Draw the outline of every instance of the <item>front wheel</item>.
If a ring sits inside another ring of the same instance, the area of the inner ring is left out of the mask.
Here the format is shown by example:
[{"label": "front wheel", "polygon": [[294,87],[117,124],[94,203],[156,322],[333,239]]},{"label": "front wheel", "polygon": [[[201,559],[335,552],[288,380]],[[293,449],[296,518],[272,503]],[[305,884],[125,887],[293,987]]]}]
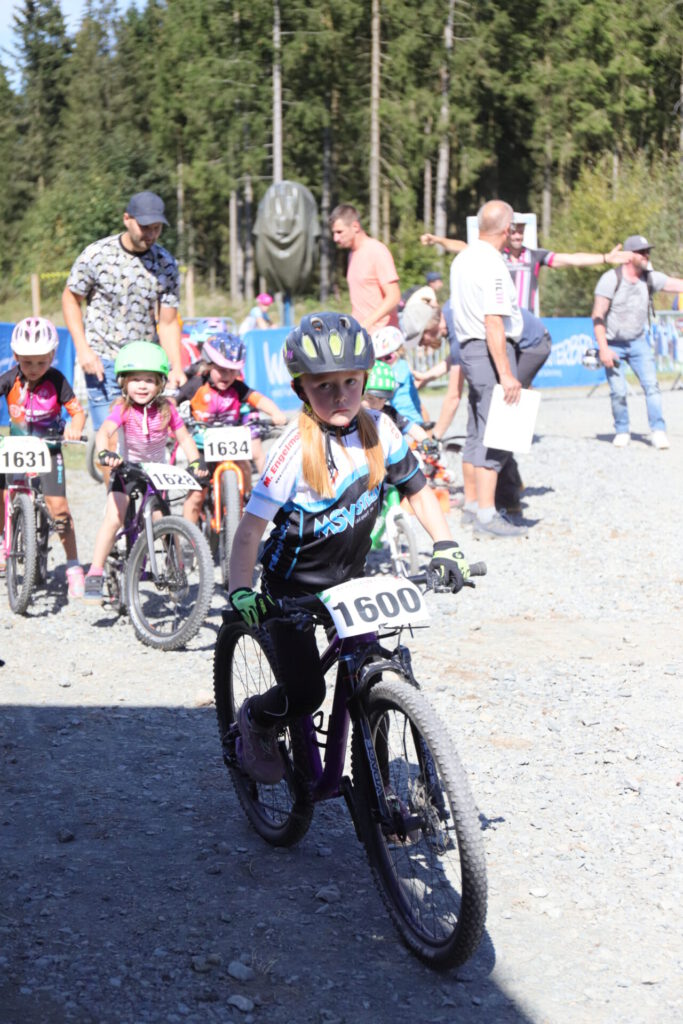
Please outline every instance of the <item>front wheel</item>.
[{"label": "front wheel", "polygon": [[96,442],[96,432],[93,430],[88,440],[86,448],[86,466],[89,476],[98,483],[102,483],[104,479],[101,467],[97,461]]},{"label": "front wheel", "polygon": [[37,537],[35,515],[33,502],[27,494],[18,493],[12,498],[11,517],[11,542],[6,569],[8,598],[11,610],[17,614],[24,614],[28,607],[39,569]]},{"label": "front wheel", "polygon": [[224,761],[229,771],[238,799],[255,831],[272,846],[291,846],[300,840],[308,829],[313,813],[313,806],[304,781],[296,767],[302,761],[297,755],[303,740],[299,726],[295,724],[282,730],[279,740],[279,747],[285,763],[284,777],[277,785],[256,783],[240,767],[235,748],[238,735],[236,724],[237,714],[244,700],[267,690],[276,683],[274,655],[269,638],[265,630],[253,635],[241,621],[224,623],[219,633],[214,656],[214,692],[219,731]]},{"label": "front wheel", "polygon": [[392,564],[394,572],[398,575],[409,575],[419,573],[419,559],[416,539],[413,531],[404,514],[400,513],[393,517],[390,522],[387,516],[387,538],[389,545]]},{"label": "front wheel", "polygon": [[411,951],[433,968],[446,969],[464,963],[477,948],[484,929],[487,901],[487,888],[484,852],[477,813],[464,770],[443,726],[423,695],[399,676],[384,680],[372,687],[366,698],[366,711],[380,773],[392,819],[381,823],[376,808],[375,787],[359,723],[354,726],[352,749],[353,780],[361,832],[373,876],[399,934]]},{"label": "front wheel", "polygon": [[235,472],[227,470],[222,473],[220,481],[221,505],[221,513],[219,543],[219,560],[223,585],[227,588],[229,584],[229,565],[234,537],[241,517],[241,498],[237,476]]},{"label": "front wheel", "polygon": [[209,609],[213,592],[213,565],[210,550],[199,529],[187,520],[177,516],[165,516],[153,523],[155,576],[153,571],[146,531],[139,536],[132,549],[125,576],[125,603],[138,638],[146,645],[163,650],[172,650],[181,647],[197,633]]}]

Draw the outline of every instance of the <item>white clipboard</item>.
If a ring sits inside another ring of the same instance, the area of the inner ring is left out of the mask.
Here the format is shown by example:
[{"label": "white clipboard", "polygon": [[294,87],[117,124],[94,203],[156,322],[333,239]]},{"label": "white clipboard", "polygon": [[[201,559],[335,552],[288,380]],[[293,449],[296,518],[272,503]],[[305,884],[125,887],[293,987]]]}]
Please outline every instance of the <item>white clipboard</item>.
[{"label": "white clipboard", "polygon": [[483,442],[486,447],[524,454],[530,452],[541,395],[539,391],[526,389],[521,390],[519,403],[515,404],[505,404],[503,388],[499,383],[494,386]]}]

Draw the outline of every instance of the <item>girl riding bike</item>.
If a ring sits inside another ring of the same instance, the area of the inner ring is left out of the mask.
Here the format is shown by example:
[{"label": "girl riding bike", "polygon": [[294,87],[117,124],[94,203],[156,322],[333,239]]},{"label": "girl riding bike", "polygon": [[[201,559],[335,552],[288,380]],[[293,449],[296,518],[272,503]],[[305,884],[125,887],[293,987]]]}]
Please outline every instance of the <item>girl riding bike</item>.
[{"label": "girl riding bike", "polygon": [[[245,344],[236,334],[218,330],[206,336],[201,354],[206,368],[189,377],[175,397],[177,404],[189,400],[195,427],[194,435],[198,448],[203,449],[203,432],[207,424],[234,425],[241,423],[241,408],[244,403],[270,416],[276,425],[282,426],[288,422],[286,416],[272,400],[252,389],[242,380],[238,379],[245,362]],[[206,494],[206,490],[189,492],[182,514],[193,522],[198,523]],[[259,474],[264,469],[265,457],[259,435],[252,429],[252,455]],[[246,464],[245,480],[251,482],[251,468]],[[207,467],[212,474],[215,464]]]},{"label": "girl riding bike", "polygon": [[[11,347],[18,363],[0,376],[0,393],[7,401],[10,420],[10,434],[44,436],[60,429],[62,407],[73,417],[64,427],[64,440],[80,440],[86,416],[68,381],[60,371],[51,366],[58,344],[57,329],[51,321],[40,317],[27,317],[16,324],[11,335]],[[51,441],[51,471],[42,476],[42,486],[48,510],[64,548],[67,562],[68,599],[82,598],[84,594],[84,573],[79,563],[73,520],[66,497],[65,467],[60,443]],[[0,537],[4,528],[4,494],[0,506]],[[0,486],[4,490],[4,479],[0,479]]]},{"label": "girl riding bike", "polygon": [[[130,462],[167,462],[166,442],[169,435],[174,436],[187,457],[192,471],[199,476],[207,474],[199,465],[199,454],[195,443],[175,407],[162,396],[170,368],[168,358],[160,345],[149,342],[132,342],[122,348],[116,358],[114,369],[123,395],[112,406],[97,434],[96,446],[100,463],[111,468],[121,464],[124,459]],[[92,562],[85,581],[85,601],[101,605],[103,599],[104,565],[118,532],[124,524],[129,498],[118,478],[113,476],[108,492],[104,519],[97,534]],[[111,451],[107,447],[111,437],[119,430],[121,454]]]},{"label": "girl riding bike", "polygon": [[[407,499],[435,543],[431,566],[457,592],[469,575],[468,561],[453,540],[438,502],[401,434],[386,415],[362,408],[363,391],[375,358],[370,337],[353,317],[321,312],[305,317],[285,340],[284,357],[294,390],[304,404],[301,414],[272,448],[264,474],[256,485],[234,541],[230,568],[231,604],[250,628],[278,615],[278,598],[310,594],[361,575],[378,511],[382,481],[394,484]],[[269,625],[278,667],[278,685],[244,702],[239,713],[238,757],[244,770],[256,781],[275,785],[283,775],[283,763],[276,741],[277,727],[290,719],[314,712],[324,700],[325,684],[313,626],[294,631],[289,624],[274,621]],[[262,552],[262,593],[251,589],[260,539],[271,519],[275,524]]]}]

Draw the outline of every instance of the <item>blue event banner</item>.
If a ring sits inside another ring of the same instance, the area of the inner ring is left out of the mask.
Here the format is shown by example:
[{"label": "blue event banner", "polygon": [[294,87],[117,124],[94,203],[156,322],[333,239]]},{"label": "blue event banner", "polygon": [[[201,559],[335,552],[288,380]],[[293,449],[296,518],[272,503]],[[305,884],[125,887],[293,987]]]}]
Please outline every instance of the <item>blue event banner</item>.
[{"label": "blue event banner", "polygon": [[579,386],[592,386],[605,380],[604,370],[591,370],[583,367],[582,360],[586,350],[596,346],[594,338],[592,321],[588,316],[579,318],[542,318],[544,324],[551,335],[552,347],[550,356],[535,378],[534,387],[540,388]]},{"label": "blue event banner", "polygon": [[[58,328],[59,344],[53,365],[63,373],[73,386],[75,359],[75,348],[70,334],[66,328]],[[16,361],[11,349],[11,335],[15,324],[9,323],[0,323],[0,373],[5,373]],[[9,420],[6,401],[2,400],[0,404],[0,426],[8,426]]]}]

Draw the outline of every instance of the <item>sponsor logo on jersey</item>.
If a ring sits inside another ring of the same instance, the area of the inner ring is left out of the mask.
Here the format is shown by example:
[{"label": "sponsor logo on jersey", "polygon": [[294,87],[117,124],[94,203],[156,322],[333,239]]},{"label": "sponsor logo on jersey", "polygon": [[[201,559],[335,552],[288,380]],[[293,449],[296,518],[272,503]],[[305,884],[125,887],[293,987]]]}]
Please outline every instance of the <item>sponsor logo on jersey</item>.
[{"label": "sponsor logo on jersey", "polygon": [[369,508],[378,501],[380,485],[366,492],[358,499],[348,507],[335,509],[328,515],[316,518],[314,522],[314,536],[321,534],[325,536],[339,534],[349,528],[353,528],[357,519]]},{"label": "sponsor logo on jersey", "polygon": [[284,465],[293,449],[297,447],[299,443],[299,435],[298,430],[285,444],[280,452],[273,462],[269,464],[262,479],[263,486],[267,487],[274,481],[278,474],[278,472]]}]

